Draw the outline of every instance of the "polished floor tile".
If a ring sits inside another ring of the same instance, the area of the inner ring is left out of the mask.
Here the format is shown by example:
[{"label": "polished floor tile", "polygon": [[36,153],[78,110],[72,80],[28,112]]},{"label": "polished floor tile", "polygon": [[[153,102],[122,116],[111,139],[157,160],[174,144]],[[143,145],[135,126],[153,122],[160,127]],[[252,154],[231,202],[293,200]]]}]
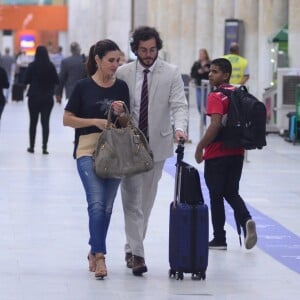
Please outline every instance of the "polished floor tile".
[{"label": "polished floor tile", "polygon": [[[63,106],[56,104],[51,117],[51,130],[49,142],[49,156],[43,155],[41,147],[41,128],[39,123],[35,154],[27,153],[28,141],[28,113],[26,101],[18,103],[8,103],[3,114],[0,126],[0,300],[75,300],[98,299],[129,300],[138,299],[145,300],[218,299],[299,299],[300,295],[299,283],[300,265],[300,184],[300,145],[292,145],[276,135],[267,135],[268,146],[263,150],[249,151],[240,186],[240,190],[257,224],[259,239],[258,246],[248,252],[239,244],[231,209],[227,206],[227,219],[226,228],[228,239],[228,251],[209,251],[209,262],[206,281],[192,281],[187,274],[183,281],[168,279],[168,238],[169,204],[173,199],[175,163],[174,157],[167,161],[150,221],[148,234],[145,242],[146,256],[149,272],[142,277],[134,277],[125,266],[123,250],[124,238],[124,221],[119,192],[116,200],[107,242],[108,246],[107,262],[109,275],[104,281],[96,280],[88,270],[87,254],[88,250],[87,215],[84,192],[76,170],[75,162],[72,158],[73,130],[62,126]],[[191,143],[185,146],[185,160],[194,165],[194,150],[199,137],[199,118],[193,101],[190,106],[190,124],[189,128]],[[209,200],[203,178],[203,165],[198,165],[202,180],[203,190],[207,204]]]}]

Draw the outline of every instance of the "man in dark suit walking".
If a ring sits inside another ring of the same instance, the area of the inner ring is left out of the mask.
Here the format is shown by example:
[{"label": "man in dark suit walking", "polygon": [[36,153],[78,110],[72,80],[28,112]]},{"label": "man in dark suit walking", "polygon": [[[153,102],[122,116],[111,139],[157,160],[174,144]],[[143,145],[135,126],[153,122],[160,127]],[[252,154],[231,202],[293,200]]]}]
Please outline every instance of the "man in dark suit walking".
[{"label": "man in dark suit walking", "polygon": [[64,87],[65,88],[66,100],[70,97],[76,82],[80,79],[84,78],[86,75],[84,63],[84,60],[80,53],[81,53],[81,48],[77,42],[73,42],[70,46],[71,55],[68,57],[62,60],[61,65],[59,76],[59,84],[56,90],[56,99],[58,103],[61,103],[62,96]]}]

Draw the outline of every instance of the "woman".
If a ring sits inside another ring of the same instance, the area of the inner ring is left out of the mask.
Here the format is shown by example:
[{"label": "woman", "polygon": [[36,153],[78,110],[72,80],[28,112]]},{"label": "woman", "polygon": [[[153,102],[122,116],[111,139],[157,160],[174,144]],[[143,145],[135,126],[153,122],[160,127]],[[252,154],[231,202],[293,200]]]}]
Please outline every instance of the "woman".
[{"label": "woman", "polygon": [[9,87],[9,80],[6,72],[5,69],[0,66],[0,121],[6,102],[6,101],[5,97],[3,93],[3,89],[8,89]]},{"label": "woman", "polygon": [[42,133],[42,146],[43,154],[49,154],[47,147],[49,135],[49,121],[51,112],[54,104],[54,100],[53,98],[55,85],[59,82],[55,67],[50,61],[46,47],[42,46],[37,46],[34,62],[30,63],[24,75],[24,84],[29,84],[30,86],[27,94],[28,98],[28,104],[30,119],[29,134],[30,140],[30,144],[27,150],[30,153],[34,153],[35,140],[36,136],[36,131],[39,115],[41,115]]},{"label": "woman", "polygon": [[75,128],[75,139],[74,156],[77,161],[77,169],[86,193],[86,197],[88,206],[89,224],[89,237],[90,251],[88,255],[89,265],[89,270],[95,273],[95,277],[101,279],[108,275],[105,263],[106,245],[106,236],[110,221],[114,201],[120,181],[119,179],[106,179],[98,177],[95,173],[93,166],[93,155],[99,135],[106,126],[108,109],[109,105],[113,104],[113,111],[121,125],[125,122],[123,103],[124,101],[129,108],[129,91],[125,82],[114,77],[115,73],[118,67],[120,58],[120,50],[117,44],[108,39],[97,42],[94,46],[91,46],[87,64],[87,69],[90,76],[77,82],[73,92],[65,109],[63,120],[64,125]]},{"label": "woman", "polygon": [[[203,48],[199,50],[199,56],[198,60],[194,63],[191,69],[191,77],[194,81],[196,85],[196,91],[197,107],[199,112],[201,112],[201,83],[202,79],[204,79],[208,80],[208,76],[210,67],[210,59],[208,53],[206,49]],[[204,109],[206,105],[207,90],[204,90],[204,95],[203,99],[206,101],[203,104]],[[204,123],[205,125],[205,120]]]}]

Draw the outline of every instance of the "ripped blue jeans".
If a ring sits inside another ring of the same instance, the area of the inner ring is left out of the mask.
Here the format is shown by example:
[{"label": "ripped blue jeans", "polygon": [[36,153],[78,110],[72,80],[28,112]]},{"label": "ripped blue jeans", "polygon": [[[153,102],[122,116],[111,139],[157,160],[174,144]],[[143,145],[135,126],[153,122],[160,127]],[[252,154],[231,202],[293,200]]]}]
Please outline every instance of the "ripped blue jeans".
[{"label": "ripped blue jeans", "polygon": [[89,243],[91,247],[91,252],[96,254],[100,252],[106,254],[106,238],[108,229],[110,222],[114,202],[120,182],[120,179],[109,178],[109,179],[97,177],[93,167],[93,158],[89,156],[84,156],[77,159],[77,169],[86,193],[86,197],[88,206],[89,226],[89,230],[90,236]]}]

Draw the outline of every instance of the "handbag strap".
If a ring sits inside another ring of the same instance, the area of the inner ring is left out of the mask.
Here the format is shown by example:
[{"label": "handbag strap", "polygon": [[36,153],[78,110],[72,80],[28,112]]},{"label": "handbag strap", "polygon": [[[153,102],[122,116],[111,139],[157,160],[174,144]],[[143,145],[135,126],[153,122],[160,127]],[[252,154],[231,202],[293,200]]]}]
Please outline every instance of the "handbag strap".
[{"label": "handbag strap", "polygon": [[[112,103],[109,107],[107,120],[107,124],[106,128],[109,128],[114,127],[115,124],[112,121]],[[125,114],[128,119],[127,126],[127,127],[129,126],[133,126],[132,120],[127,106],[125,103],[123,103],[124,111]]]}]

